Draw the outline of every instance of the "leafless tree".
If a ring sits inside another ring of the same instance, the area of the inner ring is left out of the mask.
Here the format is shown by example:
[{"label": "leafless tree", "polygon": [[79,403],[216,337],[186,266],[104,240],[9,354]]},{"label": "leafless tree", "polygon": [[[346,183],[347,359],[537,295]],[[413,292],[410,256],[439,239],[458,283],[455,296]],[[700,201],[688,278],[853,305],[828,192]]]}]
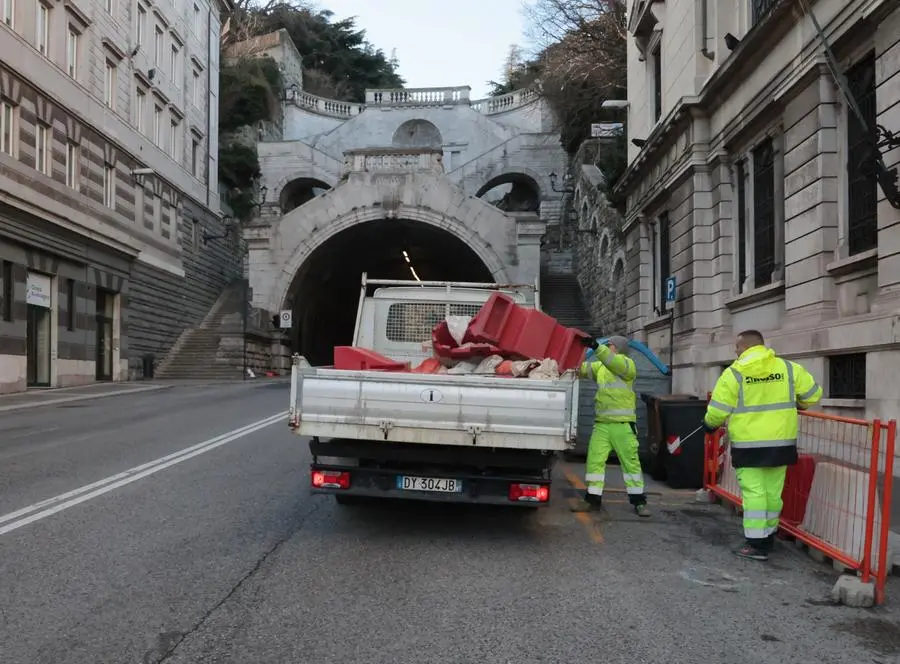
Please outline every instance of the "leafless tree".
[{"label": "leafless tree", "polygon": [[596,121],[601,101],[625,94],[627,78],[626,72],[627,4],[624,0],[537,0],[525,8],[530,39],[536,48],[541,70],[539,91],[555,109],[559,116],[564,145],[572,151],[584,137],[591,122]]}]

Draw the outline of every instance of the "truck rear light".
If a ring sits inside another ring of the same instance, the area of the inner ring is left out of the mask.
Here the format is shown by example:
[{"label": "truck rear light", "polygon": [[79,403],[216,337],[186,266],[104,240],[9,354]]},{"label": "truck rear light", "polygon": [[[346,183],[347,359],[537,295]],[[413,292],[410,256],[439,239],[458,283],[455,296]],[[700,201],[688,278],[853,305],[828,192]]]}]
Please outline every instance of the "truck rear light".
[{"label": "truck rear light", "polygon": [[550,487],[546,485],[513,483],[510,484],[508,496],[510,501],[519,502],[548,502],[550,494]]},{"label": "truck rear light", "polygon": [[311,483],[314,488],[323,488],[346,489],[350,489],[350,472],[314,470],[311,473]]}]

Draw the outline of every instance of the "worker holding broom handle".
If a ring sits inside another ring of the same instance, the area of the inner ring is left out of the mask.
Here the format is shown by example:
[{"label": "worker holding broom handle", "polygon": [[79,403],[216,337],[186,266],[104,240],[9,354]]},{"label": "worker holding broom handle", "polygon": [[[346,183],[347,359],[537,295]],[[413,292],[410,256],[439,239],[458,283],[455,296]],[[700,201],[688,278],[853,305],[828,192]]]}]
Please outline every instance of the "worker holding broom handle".
[{"label": "worker holding broom handle", "polygon": [[804,410],[816,404],[822,398],[822,391],[811,374],[800,364],[777,357],[773,350],[765,346],[762,334],[753,329],[739,333],[734,347],[738,359],[718,378],[704,418],[703,427],[707,432],[715,432],[726,420],[732,462],[742,494],[743,525],[746,542],[735,553],[741,557],[765,561],[773,548],[783,503],[782,497],[788,465],[797,464],[798,409]]},{"label": "worker holding broom handle", "polygon": [[585,482],[587,486],[585,496],[571,509],[579,513],[600,509],[605,483],[606,460],[614,449],[619,460],[629,500],[638,516],[646,517],[650,516],[645,494],[643,476],[639,459],[636,423],[636,399],[633,387],[637,374],[635,363],[629,356],[628,339],[622,336],[612,336],[603,345],[591,338],[585,340],[588,351],[579,373],[582,378],[589,377],[597,383],[597,391],[595,401],[595,420],[587,454]]}]

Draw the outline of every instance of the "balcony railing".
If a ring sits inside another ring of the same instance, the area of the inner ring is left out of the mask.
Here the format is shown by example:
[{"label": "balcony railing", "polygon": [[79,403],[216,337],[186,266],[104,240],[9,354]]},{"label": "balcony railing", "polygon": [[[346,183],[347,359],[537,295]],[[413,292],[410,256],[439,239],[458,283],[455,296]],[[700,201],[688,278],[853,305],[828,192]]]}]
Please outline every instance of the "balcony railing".
[{"label": "balcony railing", "polygon": [[534,89],[525,89],[514,91],[501,96],[474,101],[471,105],[474,110],[484,114],[491,114],[509,111],[527,105],[538,98],[538,94]]},{"label": "balcony railing", "polygon": [[471,87],[466,86],[461,87],[405,89],[370,89],[366,91],[366,106],[371,107],[431,107],[464,104],[469,104]]}]

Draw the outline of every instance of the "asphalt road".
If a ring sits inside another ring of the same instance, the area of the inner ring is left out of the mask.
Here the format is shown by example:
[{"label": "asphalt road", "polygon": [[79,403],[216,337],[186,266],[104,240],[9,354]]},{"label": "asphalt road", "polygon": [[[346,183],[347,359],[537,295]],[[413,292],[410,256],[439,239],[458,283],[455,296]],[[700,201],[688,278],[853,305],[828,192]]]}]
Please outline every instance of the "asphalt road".
[{"label": "asphalt road", "polygon": [[[536,513],[414,504],[340,508],[328,497],[308,496],[308,449],[286,429],[283,418],[266,427],[266,419],[287,409],[287,388],[282,383],[183,387],[0,414],[0,661],[4,664],[298,663],[423,664],[519,663],[694,664],[702,662],[886,663],[900,661],[900,612],[891,607],[866,611],[833,606],[824,601],[836,574],[787,545],[766,565],[737,559],[730,550],[739,540],[739,523],[722,508],[694,503],[687,494],[664,491],[651,497],[655,517],[638,521],[621,496],[607,500],[606,514],[579,518],[568,511],[568,480],[582,470],[561,466],[553,505]],[[195,455],[150,463],[191,447]],[[900,587],[891,583],[892,604],[900,606]]]}]

